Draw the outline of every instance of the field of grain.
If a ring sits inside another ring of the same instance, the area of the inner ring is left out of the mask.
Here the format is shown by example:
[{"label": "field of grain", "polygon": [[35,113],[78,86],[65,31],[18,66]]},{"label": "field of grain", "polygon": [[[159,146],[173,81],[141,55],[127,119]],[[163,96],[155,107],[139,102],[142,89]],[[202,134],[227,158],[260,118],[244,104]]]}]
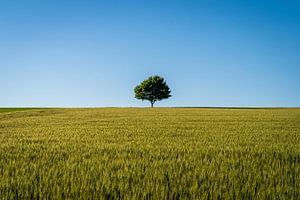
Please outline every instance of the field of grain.
[{"label": "field of grain", "polygon": [[173,108],[99,108],[97,109],[40,109],[5,112],[0,112],[0,198],[5,199],[88,199],[110,198],[133,199],[248,199],[300,199],[300,109],[229,109]]}]

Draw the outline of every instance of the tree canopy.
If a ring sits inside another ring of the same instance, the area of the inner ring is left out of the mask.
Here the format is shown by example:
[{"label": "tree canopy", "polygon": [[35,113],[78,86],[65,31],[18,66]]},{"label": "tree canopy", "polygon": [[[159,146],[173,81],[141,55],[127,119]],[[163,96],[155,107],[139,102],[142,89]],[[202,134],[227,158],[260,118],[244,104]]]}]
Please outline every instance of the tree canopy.
[{"label": "tree canopy", "polygon": [[147,79],[143,81],[140,85],[136,86],[134,90],[135,94],[135,98],[143,100],[147,100],[151,102],[151,108],[155,102],[158,101],[171,97],[170,93],[171,93],[170,89],[163,78],[159,76],[152,76]]}]

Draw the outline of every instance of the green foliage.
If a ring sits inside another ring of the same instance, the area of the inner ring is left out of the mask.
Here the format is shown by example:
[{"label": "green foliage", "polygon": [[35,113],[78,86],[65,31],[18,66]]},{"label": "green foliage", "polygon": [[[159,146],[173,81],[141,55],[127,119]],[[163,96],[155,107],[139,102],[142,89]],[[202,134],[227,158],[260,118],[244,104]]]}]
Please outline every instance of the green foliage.
[{"label": "green foliage", "polygon": [[205,109],[165,108],[153,109],[105,108],[101,109],[55,109],[0,113],[0,199],[300,199],[300,109]]},{"label": "green foliage", "polygon": [[134,90],[135,94],[135,98],[143,100],[147,100],[151,102],[151,108],[155,102],[158,101],[171,97],[170,92],[171,94],[171,92],[168,86],[163,78],[158,76],[152,76],[147,79],[143,81],[140,85],[136,86]]}]

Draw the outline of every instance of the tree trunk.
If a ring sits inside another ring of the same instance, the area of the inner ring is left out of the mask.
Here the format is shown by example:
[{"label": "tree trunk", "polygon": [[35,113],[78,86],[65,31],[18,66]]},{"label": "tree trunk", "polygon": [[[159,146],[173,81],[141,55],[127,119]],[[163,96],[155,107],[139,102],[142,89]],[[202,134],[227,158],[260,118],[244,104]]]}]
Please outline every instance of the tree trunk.
[{"label": "tree trunk", "polygon": [[153,103],[151,100],[151,108],[153,108],[154,101]]}]

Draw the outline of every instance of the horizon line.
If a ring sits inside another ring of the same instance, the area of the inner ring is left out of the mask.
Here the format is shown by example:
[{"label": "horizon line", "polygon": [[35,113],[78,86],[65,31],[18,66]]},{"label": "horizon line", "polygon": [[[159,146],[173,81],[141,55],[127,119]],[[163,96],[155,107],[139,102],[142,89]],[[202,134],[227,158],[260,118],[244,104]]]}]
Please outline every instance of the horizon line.
[{"label": "horizon line", "polygon": [[[300,108],[300,106],[296,107],[298,106],[159,106],[157,107],[152,107],[155,108],[198,108],[217,109],[279,109],[296,108]],[[15,109],[19,108],[38,109],[87,109],[106,108],[152,108],[148,106],[141,107],[143,106],[96,106],[68,107],[64,106],[60,107],[50,106],[41,107],[33,106],[24,106],[20,107],[0,107],[0,109]]]}]

